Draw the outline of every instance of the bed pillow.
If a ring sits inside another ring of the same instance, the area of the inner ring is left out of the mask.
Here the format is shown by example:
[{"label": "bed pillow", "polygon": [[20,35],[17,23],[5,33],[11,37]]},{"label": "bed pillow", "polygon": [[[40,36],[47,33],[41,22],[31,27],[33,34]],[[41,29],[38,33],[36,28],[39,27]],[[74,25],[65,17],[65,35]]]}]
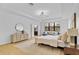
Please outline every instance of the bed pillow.
[{"label": "bed pillow", "polygon": [[50,35],[54,34],[54,31],[48,31],[48,35]]},{"label": "bed pillow", "polygon": [[55,35],[58,35],[60,33],[58,32],[54,32]]},{"label": "bed pillow", "polygon": [[54,33],[51,34],[53,35],[59,35],[59,33],[58,32],[54,32]]},{"label": "bed pillow", "polygon": [[43,32],[44,37],[46,35],[48,35],[48,32]]}]

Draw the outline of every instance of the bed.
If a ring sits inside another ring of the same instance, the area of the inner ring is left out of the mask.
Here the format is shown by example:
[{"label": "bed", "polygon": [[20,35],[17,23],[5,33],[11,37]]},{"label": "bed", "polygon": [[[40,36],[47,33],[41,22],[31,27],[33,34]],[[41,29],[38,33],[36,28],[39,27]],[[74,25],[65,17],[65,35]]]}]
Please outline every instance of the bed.
[{"label": "bed", "polygon": [[45,36],[38,36],[35,40],[37,44],[41,44],[40,43],[52,46],[55,47],[59,47],[57,46],[61,47],[65,47],[65,45],[64,41],[60,40],[60,37],[59,39],[60,35],[47,35]]}]

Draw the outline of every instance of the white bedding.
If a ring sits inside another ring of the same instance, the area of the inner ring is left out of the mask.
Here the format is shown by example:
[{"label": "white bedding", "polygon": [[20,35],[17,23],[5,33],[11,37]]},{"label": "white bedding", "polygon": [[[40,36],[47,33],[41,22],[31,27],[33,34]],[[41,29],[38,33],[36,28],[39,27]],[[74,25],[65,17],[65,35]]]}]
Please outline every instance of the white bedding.
[{"label": "white bedding", "polygon": [[45,36],[40,36],[37,38],[41,38],[49,40],[57,40],[59,37],[59,35],[54,36],[52,35],[49,35]]},{"label": "white bedding", "polygon": [[57,46],[60,47],[65,47],[66,46],[64,41],[58,40],[58,42]]},{"label": "white bedding", "polygon": [[41,36],[37,37],[35,41],[36,41],[37,44],[40,43],[49,45],[55,47],[59,47],[57,46],[61,47],[65,47],[65,45],[64,41],[59,40],[59,36],[61,35],[52,36],[54,35],[49,35],[45,36]]},{"label": "white bedding", "polygon": [[59,36],[59,35],[54,36],[50,35],[46,35],[48,36],[40,36],[36,39],[36,43],[41,43],[46,44],[52,46],[57,47],[58,42],[57,44]]}]

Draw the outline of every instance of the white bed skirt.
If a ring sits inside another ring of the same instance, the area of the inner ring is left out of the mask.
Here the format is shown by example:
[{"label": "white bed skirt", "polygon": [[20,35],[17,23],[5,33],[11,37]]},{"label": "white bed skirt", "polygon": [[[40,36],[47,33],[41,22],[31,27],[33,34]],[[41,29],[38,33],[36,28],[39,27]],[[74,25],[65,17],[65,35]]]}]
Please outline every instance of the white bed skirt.
[{"label": "white bed skirt", "polygon": [[65,47],[65,43],[62,41],[57,39],[53,39],[53,40],[50,39],[38,38],[39,37],[35,38],[35,43],[39,44],[40,43],[48,45],[55,47]]},{"label": "white bed skirt", "polygon": [[48,45],[55,47],[57,47],[57,40],[51,40],[41,39],[43,38],[39,39],[38,38],[35,40],[38,45],[40,43]]}]

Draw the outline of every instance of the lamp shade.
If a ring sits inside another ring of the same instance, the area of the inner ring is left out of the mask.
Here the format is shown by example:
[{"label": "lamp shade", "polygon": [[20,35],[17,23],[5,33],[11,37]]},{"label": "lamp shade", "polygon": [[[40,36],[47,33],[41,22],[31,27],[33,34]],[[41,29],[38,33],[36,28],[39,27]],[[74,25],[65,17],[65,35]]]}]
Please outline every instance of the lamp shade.
[{"label": "lamp shade", "polygon": [[71,36],[78,36],[78,29],[74,28],[70,29],[68,29],[68,34]]}]

